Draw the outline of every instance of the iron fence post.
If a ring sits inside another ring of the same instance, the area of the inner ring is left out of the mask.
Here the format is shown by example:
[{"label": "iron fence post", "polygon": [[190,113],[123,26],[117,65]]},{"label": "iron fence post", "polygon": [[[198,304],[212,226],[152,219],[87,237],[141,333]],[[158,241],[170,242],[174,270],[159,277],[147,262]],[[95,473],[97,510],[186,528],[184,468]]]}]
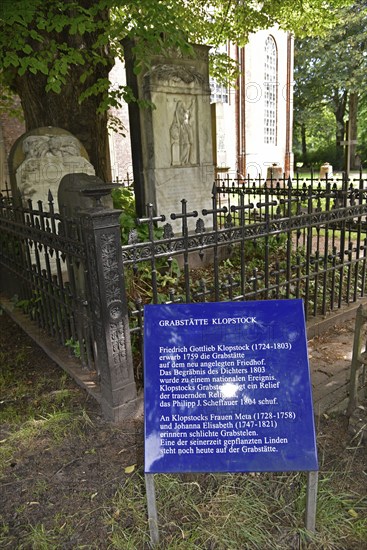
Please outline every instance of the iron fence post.
[{"label": "iron fence post", "polygon": [[104,417],[116,422],[124,419],[134,413],[137,404],[128,316],[127,303],[125,291],[119,221],[120,211],[97,206],[81,213],[87,257],[87,267],[89,287],[89,298],[94,324],[96,364],[100,380],[102,399],[102,409]]}]

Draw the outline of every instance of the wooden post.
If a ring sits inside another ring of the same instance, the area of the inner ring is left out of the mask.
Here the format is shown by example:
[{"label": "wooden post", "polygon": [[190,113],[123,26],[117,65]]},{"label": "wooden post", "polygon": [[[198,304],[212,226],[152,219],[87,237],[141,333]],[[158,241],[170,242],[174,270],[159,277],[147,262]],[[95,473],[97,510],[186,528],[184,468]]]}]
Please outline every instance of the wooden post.
[{"label": "wooden post", "polygon": [[358,386],[359,370],[361,365],[367,365],[367,359],[366,355],[367,349],[367,343],[366,346],[366,350],[363,355],[361,352],[362,342],[362,327],[367,321],[367,309],[363,309],[363,305],[360,305],[357,310],[355,326],[352,361],[350,377],[349,396],[349,400],[347,410],[347,415],[351,417],[358,404]]},{"label": "wooden post", "polygon": [[350,169],[351,161],[351,145],[355,145],[357,144],[357,140],[352,140],[351,137],[351,125],[349,119],[346,124],[347,128],[347,139],[345,140],[340,142],[340,146],[341,145],[346,147],[346,177],[349,178]]}]

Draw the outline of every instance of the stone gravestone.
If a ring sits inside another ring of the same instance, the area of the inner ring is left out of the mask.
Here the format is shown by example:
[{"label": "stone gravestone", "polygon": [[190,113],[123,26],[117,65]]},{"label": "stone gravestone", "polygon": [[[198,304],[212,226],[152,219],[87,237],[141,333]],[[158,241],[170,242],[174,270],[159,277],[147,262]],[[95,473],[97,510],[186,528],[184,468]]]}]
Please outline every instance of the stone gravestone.
[{"label": "stone gravestone", "polygon": [[[58,187],[57,202],[59,210],[66,219],[79,219],[81,211],[95,208],[95,200],[83,194],[83,190],[94,188],[103,187],[104,183],[101,179],[95,176],[82,173],[73,173],[64,175]],[[62,273],[64,283],[69,283],[75,298],[74,311],[74,316],[79,342],[83,342],[83,335],[89,332],[89,320],[84,311],[83,302],[87,300],[86,287],[86,274],[88,267],[81,261],[77,261],[66,256],[66,270]],[[72,225],[68,230],[74,238]]]},{"label": "stone gravestone", "polygon": [[49,190],[56,200],[59,183],[65,174],[81,173],[94,175],[95,171],[89,160],[85,149],[75,136],[63,129],[52,127],[44,127],[35,129],[22,135],[14,144],[9,156],[9,166],[12,191],[14,197],[20,197],[21,202],[25,205],[28,199],[32,199],[34,206],[36,202],[40,200],[47,206]]},{"label": "stone gravestone", "polygon": [[[57,200],[58,210],[68,219],[79,219],[81,211],[96,208],[95,199],[84,195],[83,191],[89,189],[96,189],[106,187],[105,183],[101,179],[96,176],[90,175],[83,173],[74,173],[64,175],[58,187]],[[67,268],[68,272],[66,280],[71,280],[75,281],[78,296],[82,299],[85,295],[85,275],[84,271],[88,267],[74,262],[71,267],[70,260],[67,260]],[[100,206],[107,208],[113,208],[111,194],[102,197]]]},{"label": "stone gravestone", "polygon": [[[33,209],[38,210],[38,201],[42,201],[44,211],[48,211],[49,191],[51,191],[54,202],[54,211],[58,211],[57,197],[59,184],[64,175],[79,173],[94,175],[95,171],[88,159],[87,152],[77,138],[67,131],[56,127],[42,127],[30,131],[24,134],[14,143],[9,156],[9,169],[12,193],[15,204],[27,207],[28,198],[32,200]],[[43,269],[49,268],[53,274],[58,270],[53,256],[47,263],[42,252],[35,252],[34,247],[30,252],[30,261],[32,265],[37,264]]]},{"label": "stone gravestone", "polygon": [[[169,57],[157,56],[152,59],[150,69],[136,76],[133,71],[133,42],[124,43],[127,77],[127,82],[139,99],[151,102],[155,108],[141,108],[135,103],[130,103],[129,108],[136,201],[138,215],[145,215],[146,204],[152,203],[157,215],[181,212],[181,200],[186,198],[188,211],[211,208],[211,193],[214,180],[214,167],[212,143],[208,57],[208,48],[204,46],[194,46],[195,57],[185,57],[178,52],[171,52]],[[195,218],[191,218],[191,228],[195,222]]]},{"label": "stone gravestone", "polygon": [[[86,210],[95,207],[95,201],[94,199],[83,194],[83,190],[105,186],[104,182],[99,177],[83,173],[73,173],[63,176],[58,187],[57,196],[57,202],[60,211],[65,213],[68,218],[78,217],[78,212],[81,210]],[[110,195],[107,200],[104,196],[102,199],[103,206],[112,207],[112,201]]]}]

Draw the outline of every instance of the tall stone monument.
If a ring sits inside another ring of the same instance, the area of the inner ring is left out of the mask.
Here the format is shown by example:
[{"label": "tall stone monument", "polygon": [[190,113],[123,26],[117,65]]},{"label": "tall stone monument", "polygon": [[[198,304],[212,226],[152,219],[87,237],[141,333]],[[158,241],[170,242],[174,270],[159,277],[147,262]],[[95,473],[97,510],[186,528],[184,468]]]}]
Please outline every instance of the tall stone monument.
[{"label": "tall stone monument", "polygon": [[138,99],[150,102],[154,107],[139,107],[136,102],[129,105],[130,126],[136,201],[138,215],[146,215],[146,203],[153,203],[156,215],[181,212],[181,200],[186,198],[188,210],[207,208],[211,208],[211,194],[214,178],[214,167],[212,141],[208,59],[209,48],[205,46],[194,46],[195,57],[185,57],[178,51],[169,53],[169,57],[157,56],[151,59],[150,69],[137,75],[133,73],[134,59],[132,42],[124,42],[127,78],[127,82]]},{"label": "tall stone monument", "polygon": [[89,161],[87,153],[84,147],[75,136],[63,129],[52,127],[42,127],[23,134],[14,144],[9,156],[9,167],[12,192],[14,197],[19,197],[24,205],[29,198],[35,203],[40,200],[47,206],[49,190],[51,192],[56,203],[57,192],[60,181],[67,174],[81,173],[95,175],[95,170]]}]

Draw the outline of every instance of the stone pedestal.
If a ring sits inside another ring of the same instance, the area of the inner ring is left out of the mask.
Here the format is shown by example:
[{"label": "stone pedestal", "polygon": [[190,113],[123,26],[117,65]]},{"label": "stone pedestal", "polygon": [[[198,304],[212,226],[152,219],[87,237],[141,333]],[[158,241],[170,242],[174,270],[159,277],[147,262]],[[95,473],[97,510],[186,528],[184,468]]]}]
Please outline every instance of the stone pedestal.
[{"label": "stone pedestal", "polygon": [[143,108],[132,102],[129,108],[137,214],[143,217],[146,213],[146,205],[151,202],[157,215],[181,212],[181,200],[186,198],[189,210],[211,207],[211,191],[214,179],[208,62],[208,48],[203,46],[194,46],[195,57],[186,58],[177,52],[171,53],[169,57],[158,56],[153,59],[149,70],[136,76],[133,72],[133,60],[132,43],[124,43],[127,75],[127,82],[138,98],[152,103],[155,108]]},{"label": "stone pedestal", "polygon": [[100,206],[84,211],[81,216],[86,246],[91,308],[93,316],[93,322],[95,341],[95,360],[99,375],[102,398],[101,402],[104,417],[113,421],[118,422],[134,414],[137,404],[137,396],[130,338],[128,311],[126,299],[119,219],[121,212]]},{"label": "stone pedestal", "polygon": [[327,178],[329,179],[333,177],[333,166],[326,162],[320,167],[320,171],[319,175],[320,179],[324,179]]},{"label": "stone pedestal", "polygon": [[273,163],[270,167],[267,168],[267,179],[268,181],[272,180],[272,181],[276,182],[279,180],[283,180],[284,176],[284,171],[282,166],[277,163]]}]

